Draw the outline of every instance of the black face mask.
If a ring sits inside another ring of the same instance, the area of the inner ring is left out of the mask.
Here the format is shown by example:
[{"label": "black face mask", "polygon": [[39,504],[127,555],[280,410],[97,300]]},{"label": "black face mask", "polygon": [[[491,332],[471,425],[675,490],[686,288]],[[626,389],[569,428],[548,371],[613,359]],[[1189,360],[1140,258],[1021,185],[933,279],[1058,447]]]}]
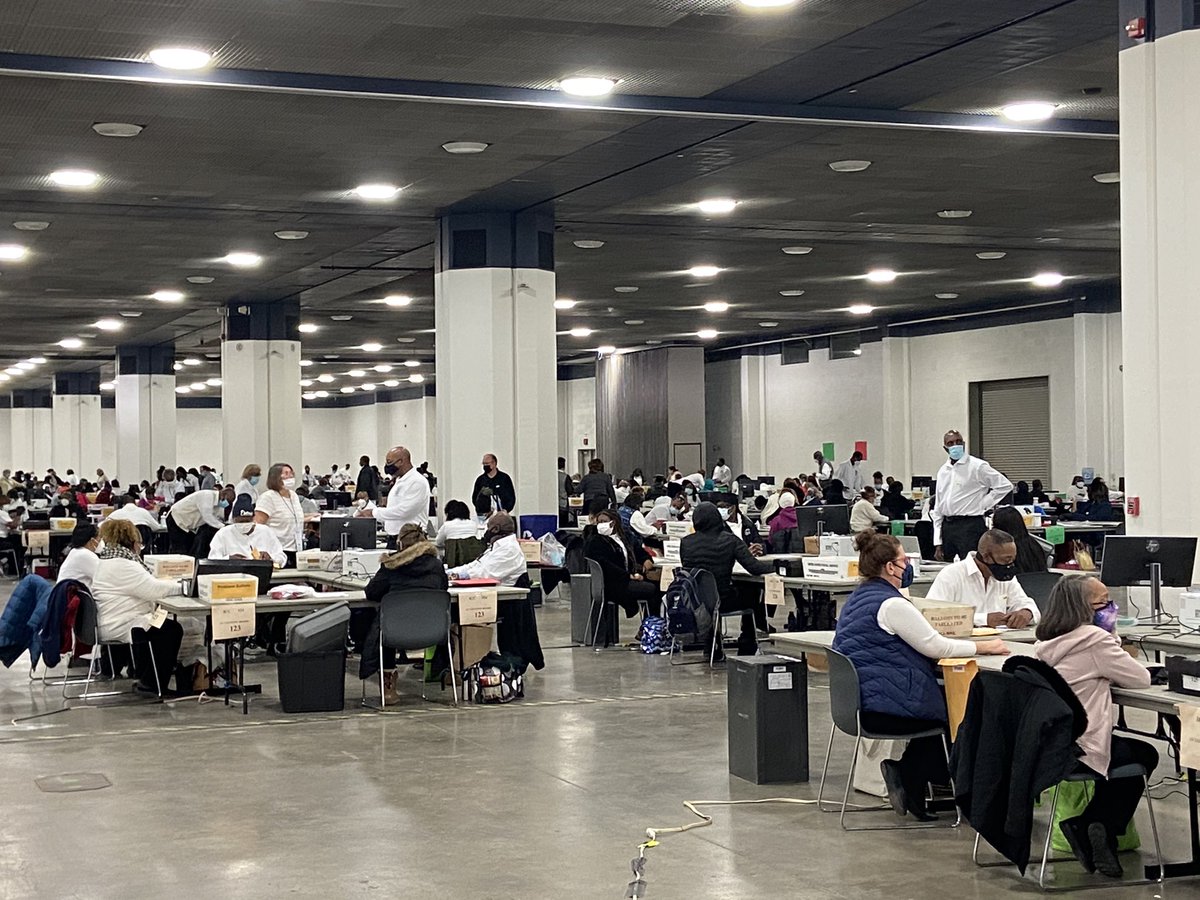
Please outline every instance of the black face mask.
[{"label": "black face mask", "polygon": [[490,468],[486,465],[485,465],[481,467],[485,475],[486,474],[490,474]]},{"label": "black face mask", "polygon": [[387,463],[384,468],[385,474],[390,475],[394,475],[398,473],[398,468],[395,464]]},{"label": "black face mask", "polygon": [[990,571],[992,576],[996,581],[1005,582],[1013,580],[1016,575],[1016,566],[1013,564],[1003,564],[985,561]]}]

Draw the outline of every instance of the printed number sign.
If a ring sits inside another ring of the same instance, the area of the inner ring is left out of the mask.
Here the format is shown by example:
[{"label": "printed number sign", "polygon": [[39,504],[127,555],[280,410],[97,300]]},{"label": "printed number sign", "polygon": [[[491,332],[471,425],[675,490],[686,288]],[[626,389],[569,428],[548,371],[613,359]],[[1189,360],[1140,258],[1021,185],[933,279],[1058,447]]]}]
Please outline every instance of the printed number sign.
[{"label": "printed number sign", "polygon": [[232,640],[242,638],[249,638],[254,635],[256,626],[256,604],[252,602],[237,601],[231,602],[214,601],[211,605],[212,637],[213,641]]},{"label": "printed number sign", "polygon": [[498,592],[494,590],[464,592],[458,596],[459,616],[459,624],[479,626],[496,623],[497,615]]},{"label": "printed number sign", "polygon": [[783,577],[775,574],[768,574],[763,576],[764,582],[764,594],[765,604],[769,606],[781,606],[785,605]]}]

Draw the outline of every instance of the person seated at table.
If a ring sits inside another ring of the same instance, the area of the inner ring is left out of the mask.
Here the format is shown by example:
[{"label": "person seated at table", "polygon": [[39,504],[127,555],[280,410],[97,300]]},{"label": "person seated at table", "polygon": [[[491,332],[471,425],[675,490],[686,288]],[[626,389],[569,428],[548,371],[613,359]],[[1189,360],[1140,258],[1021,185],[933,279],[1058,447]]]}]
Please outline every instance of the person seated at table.
[{"label": "person seated at table", "polygon": [[448,540],[456,540],[479,537],[478,525],[472,517],[468,506],[461,500],[451,499],[444,507],[444,521],[437,533],[434,543],[439,550],[444,550]]},{"label": "person seated at table", "polygon": [[823,492],[817,479],[812,475],[808,475],[805,479],[803,487],[804,493],[801,499],[801,506],[806,506],[821,505],[823,501]]},{"label": "person seated at table", "polygon": [[516,534],[516,525],[512,517],[506,513],[494,513],[488,520],[482,540],[485,546],[484,553],[477,559],[467,564],[449,569],[448,574],[451,579],[495,579],[502,585],[514,586],[518,579],[526,575],[527,564]]},{"label": "person seated at table", "polygon": [[715,503],[728,529],[745,543],[755,557],[763,555],[765,543],[756,525],[743,514],[735,495],[731,494],[721,498]]},{"label": "person seated at table", "polygon": [[74,580],[82,583],[91,591],[96,573],[99,564],[99,558],[96,552],[100,544],[97,526],[85,521],[77,524],[72,533],[66,558],[59,567],[56,582]]},{"label": "person seated at table", "polygon": [[1108,486],[1101,478],[1097,477],[1086,487],[1087,501],[1076,504],[1076,512],[1062,516],[1065,519],[1075,521],[1113,521],[1116,514],[1111,502]]},{"label": "person seated at table", "polygon": [[[617,508],[623,527],[631,543],[641,547],[644,537],[656,535],[656,531],[652,526],[646,523],[644,514],[640,511],[644,500],[644,491],[639,487],[633,487],[628,493]],[[635,516],[638,522],[635,528]]]},{"label": "person seated at table", "polygon": [[1158,752],[1146,742],[1113,733],[1112,687],[1148,688],[1152,680],[1146,667],[1126,653],[1114,632],[1117,613],[1106,586],[1092,575],[1075,575],[1062,578],[1051,590],[1044,615],[1036,630],[1035,655],[1063,676],[1087,713],[1087,728],[1077,741],[1084,754],[1078,764],[1102,776],[1094,785],[1093,797],[1080,815],[1061,821],[1061,829],[1077,858],[1088,872],[1097,870],[1107,877],[1118,878],[1124,873],[1116,854],[1117,842],[1133,818],[1144,789],[1142,777],[1108,779],[1109,770],[1134,763],[1144,766],[1148,774],[1158,766]]},{"label": "person seated at table", "polygon": [[[743,541],[728,529],[716,506],[708,501],[697,505],[692,520],[696,532],[683,538],[680,544],[680,564],[685,568],[701,568],[711,572],[716,582],[721,606],[726,609],[742,608],[733,580],[733,565],[740,564],[750,575],[764,575],[773,571],[771,563],[757,559]],[[743,616],[741,632],[737,643],[739,655],[753,655],[757,649],[754,617],[752,613]],[[723,658],[722,648],[718,647],[716,658]]]},{"label": "person seated at table", "polygon": [[287,556],[274,531],[268,527],[254,522],[253,512],[245,512],[214,535],[208,549],[207,558],[216,560],[239,559],[271,560],[277,569],[286,566]]},{"label": "person seated at table", "polygon": [[875,525],[889,523],[888,517],[877,510],[875,504],[876,490],[869,486],[864,488],[859,499],[855,503],[851,509],[850,522],[850,528],[855,534],[869,530],[873,530]]},{"label": "person seated at table", "polygon": [[604,509],[596,513],[594,525],[584,537],[583,549],[585,557],[598,563],[603,573],[605,601],[616,604],[624,609],[627,617],[632,617],[638,613],[640,601],[647,603],[651,615],[657,615],[660,602],[659,590],[653,582],[646,578],[654,566],[643,550],[630,543],[617,511]]},{"label": "person seated at table", "polygon": [[927,594],[928,599],[968,605],[975,608],[974,626],[1024,628],[1041,619],[1037,604],[1025,592],[1016,577],[1017,546],[1010,533],[992,528],[979,539],[976,551],[969,552],[965,559],[949,564],[938,573]]},{"label": "person seated at table", "polygon": [[879,503],[879,509],[892,520],[903,520],[915,506],[915,501],[904,496],[903,492],[904,486],[903,482],[894,479],[888,487]]},{"label": "person seated at table", "polygon": [[[387,594],[394,591],[418,589],[436,591],[448,591],[449,582],[435,544],[429,541],[421,527],[414,524],[405,524],[397,536],[397,549],[381,557],[380,567],[365,588],[366,599],[377,606]],[[369,618],[360,663],[359,677],[364,680],[373,677],[379,670],[379,616],[377,607],[360,611]],[[396,654],[395,649],[383,646],[384,694],[385,702],[398,702],[397,687]]]},{"label": "person seated at table", "polygon": [[779,553],[798,552],[800,548],[792,547],[792,535],[797,526],[797,517],[796,508],[798,500],[796,495],[791,489],[785,489],[778,494],[778,508],[774,515],[769,518],[768,535],[768,542],[773,552]]},{"label": "person seated at table", "polygon": [[1022,480],[1017,482],[1012,496],[1011,503],[1016,506],[1027,506],[1033,504],[1034,498],[1028,483]]},{"label": "person seated at table", "polygon": [[1018,575],[1028,573],[1046,572],[1048,568],[1047,551],[1028,531],[1020,511],[1012,507],[1003,507],[995,511],[993,518],[993,527],[1008,533],[1013,537],[1017,550],[1017,556],[1014,564]]},{"label": "person seated at table", "polygon": [[843,482],[838,479],[834,479],[825,486],[823,493],[823,505],[829,506],[838,505],[848,505],[848,501],[845,495],[845,486]]},{"label": "person seated at table", "polygon": [[[948,727],[945,697],[937,678],[936,660],[988,654],[1006,655],[1008,651],[1002,641],[955,640],[940,635],[901,591],[913,582],[913,569],[898,538],[866,530],[857,535],[855,545],[859,552],[859,572],[864,581],[852,592],[837,620],[833,649],[849,658],[857,671],[860,691],[860,723],[865,730],[897,735]],[[926,812],[925,799],[929,784],[947,784],[949,777],[942,740],[933,737],[911,740],[899,760],[882,760],[881,769],[891,806],[900,817],[910,813],[923,822],[937,817]]]},{"label": "person seated at table", "polygon": [[1031,493],[1032,503],[1047,505],[1051,502],[1049,494],[1046,492],[1040,479],[1034,479],[1032,483]]}]

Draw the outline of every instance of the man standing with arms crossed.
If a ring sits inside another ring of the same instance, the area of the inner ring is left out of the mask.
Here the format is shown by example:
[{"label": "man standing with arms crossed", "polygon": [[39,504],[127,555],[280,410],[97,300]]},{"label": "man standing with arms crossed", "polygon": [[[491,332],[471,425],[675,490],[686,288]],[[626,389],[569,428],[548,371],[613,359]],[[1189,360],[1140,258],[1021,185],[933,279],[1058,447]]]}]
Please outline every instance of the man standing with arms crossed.
[{"label": "man standing with arms crossed", "polygon": [[363,510],[357,513],[358,517],[373,517],[382,524],[388,536],[387,545],[389,550],[395,550],[397,536],[404,525],[415,524],[428,533],[428,515],[430,492],[428,480],[413,467],[410,451],[401,445],[388,450],[385,460],[385,473],[396,477],[388,496],[386,505],[372,510]]},{"label": "man standing with arms crossed", "polygon": [[1013,490],[1013,484],[984,460],[967,454],[964,438],[957,430],[951,430],[944,435],[944,448],[949,458],[938,471],[934,505],[931,512],[934,528],[935,559],[951,561],[958,557],[964,558],[977,547],[987,528],[984,516]]}]

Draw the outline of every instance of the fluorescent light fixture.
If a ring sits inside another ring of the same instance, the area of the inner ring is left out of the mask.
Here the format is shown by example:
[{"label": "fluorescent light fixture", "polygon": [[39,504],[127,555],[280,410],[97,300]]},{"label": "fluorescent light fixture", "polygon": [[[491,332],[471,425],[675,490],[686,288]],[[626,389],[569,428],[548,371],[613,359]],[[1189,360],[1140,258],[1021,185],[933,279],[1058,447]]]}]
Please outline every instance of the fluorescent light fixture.
[{"label": "fluorescent light fixture", "polygon": [[310,359],[303,359],[299,362],[301,367],[310,367],[314,365],[314,361]]},{"label": "fluorescent light fixture", "polygon": [[206,384],[211,387],[221,387],[223,384],[222,378],[214,377],[206,380]]},{"label": "fluorescent light fixture", "polygon": [[314,383],[314,379],[301,379],[298,384],[303,388],[308,388],[312,387]]},{"label": "fluorescent light fixture", "polygon": [[117,138],[129,138],[136,137],[144,130],[144,126],[131,123],[111,122],[96,122],[92,126],[93,131],[102,136]]},{"label": "fluorescent light fixture", "polygon": [[616,353],[616,347],[612,345],[603,345],[597,348],[598,355],[610,355]]},{"label": "fluorescent light fixture", "polygon": [[393,199],[402,189],[398,186],[388,183],[368,183],[357,186],[352,192],[362,199],[370,201],[384,201]]},{"label": "fluorescent light fixture", "polygon": [[398,337],[397,340],[400,343],[410,344],[411,343],[415,343],[417,339],[410,337]]},{"label": "fluorescent light fixture", "polygon": [[1042,272],[1037,274],[1030,279],[1035,286],[1046,288],[1050,288],[1057,287],[1062,284],[1065,279],[1062,274],[1055,272]]},{"label": "fluorescent light fixture", "polygon": [[700,278],[709,278],[714,277],[723,271],[720,267],[712,265],[701,265],[692,267],[688,270],[688,274],[693,277]]},{"label": "fluorescent light fixture", "polygon": [[414,299],[410,296],[404,295],[390,295],[384,298],[384,303],[390,307],[405,307],[411,304]]},{"label": "fluorescent light fixture", "polygon": [[586,239],[582,240],[577,240],[573,242],[574,246],[580,249],[599,249],[605,246],[606,241],[598,240],[591,240]]},{"label": "fluorescent light fixture", "polygon": [[627,319],[629,320],[624,320],[624,324],[628,326],[639,326],[644,324],[644,320],[640,319]]},{"label": "fluorescent light fixture", "polygon": [[1007,253],[1003,251],[984,251],[976,253],[977,258],[981,260],[998,260],[1006,257]]},{"label": "fluorescent light fixture", "polygon": [[788,255],[806,255],[812,252],[813,248],[810,246],[788,246],[782,248],[782,252]]},{"label": "fluorescent light fixture", "polygon": [[415,359],[409,359],[404,362],[404,366],[410,368],[416,368],[420,366],[421,362]]},{"label": "fluorescent light fixture", "polygon": [[162,68],[181,70],[195,70],[204,68],[210,64],[212,59],[211,54],[205,51],[192,48],[174,47],[165,47],[152,49],[148,55],[151,62]]},{"label": "fluorescent light fixture", "polygon": [[366,371],[361,369],[352,369],[347,372],[347,376],[355,378],[361,378],[366,376]]},{"label": "fluorescent light fixture", "polygon": [[574,308],[578,302],[572,299],[560,298],[554,301],[554,308],[558,310],[568,310]]},{"label": "fluorescent light fixture", "polygon": [[707,312],[714,313],[722,313],[728,310],[729,307],[729,303],[725,301],[709,301],[704,304],[704,308]]},{"label": "fluorescent light fixture", "polygon": [[17,244],[0,244],[0,260],[5,261],[19,261],[26,258],[29,251],[25,246]]},{"label": "fluorescent light fixture", "polygon": [[425,380],[425,376],[419,373],[414,373],[409,376],[408,379],[409,382],[415,384],[423,383]]},{"label": "fluorescent light fixture", "polygon": [[35,365],[41,365],[46,363],[47,359],[42,356],[36,356],[28,359],[28,363],[29,362]]},{"label": "fluorescent light fixture", "polygon": [[573,96],[589,98],[595,98],[609,95],[619,82],[613,78],[585,76],[572,76],[561,80],[558,85],[562,91]]},{"label": "fluorescent light fixture", "polygon": [[1024,101],[1006,105],[1002,110],[1003,117],[1011,121],[1024,123],[1045,121],[1053,116],[1056,108],[1055,104],[1044,101]]},{"label": "fluorescent light fixture", "polygon": [[15,366],[11,366],[4,370],[6,375],[11,376],[19,376],[24,374],[23,370]]},{"label": "fluorescent light fixture", "polygon": [[73,337],[69,338],[64,338],[58,342],[58,346],[63,348],[72,350],[81,348],[83,345],[83,341],[78,338]]},{"label": "fluorescent light fixture", "polygon": [[1101,184],[1116,184],[1120,182],[1120,175],[1119,171],[1099,173],[1092,176],[1094,181]]},{"label": "fluorescent light fixture", "polygon": [[339,390],[343,394],[350,394],[355,392],[355,388],[351,386],[344,386]]},{"label": "fluorescent light fixture", "polygon": [[275,237],[281,240],[292,241],[305,239],[309,236],[310,232],[302,230],[282,230],[274,233]]},{"label": "fluorescent light fixture", "polygon": [[223,261],[237,268],[251,268],[259,266],[263,261],[260,255],[252,252],[240,251],[235,251],[227,254],[223,259]]},{"label": "fluorescent light fixture", "polygon": [[614,287],[614,291],[618,293],[636,293],[640,288],[636,286],[627,286],[618,286]]},{"label": "fluorescent light fixture", "polygon": [[397,379],[389,379],[383,382],[383,387],[393,388],[398,387],[400,383]]},{"label": "fluorescent light fixture", "polygon": [[961,209],[945,209],[938,212],[936,215],[941,218],[948,219],[957,219],[968,218],[973,214],[973,210]]},{"label": "fluorescent light fixture", "polygon": [[211,284],[215,279],[210,276],[189,276],[185,279],[190,283],[195,284]]},{"label": "fluorescent light fixture", "polygon": [[343,322],[353,320],[353,315],[340,314],[338,315],[331,315],[330,318],[333,321]]},{"label": "fluorescent light fixture", "polygon": [[851,314],[861,316],[871,314],[874,310],[873,306],[866,304],[852,304],[846,310]]},{"label": "fluorescent light fixture", "polygon": [[174,303],[182,301],[185,295],[181,291],[169,289],[165,289],[154,292],[151,296],[153,300],[166,303]]},{"label": "fluorescent light fixture", "polygon": [[103,382],[99,385],[101,391],[111,391],[115,390],[116,384],[112,381],[107,381]]},{"label": "fluorescent light fixture", "polygon": [[469,155],[482,153],[487,150],[490,145],[486,142],[470,141],[453,141],[442,144],[442,149],[446,152],[455,155]]},{"label": "fluorescent light fixture", "polygon": [[202,381],[197,381],[199,382],[194,382],[189,385],[193,391],[203,391],[207,387],[206,382]]},{"label": "fluorescent light fixture", "polygon": [[360,349],[365,352],[378,352],[382,349],[382,345],[377,342],[367,342],[361,345]]},{"label": "fluorescent light fixture", "polygon": [[99,175],[94,171],[79,169],[65,169],[52,172],[49,177],[50,181],[59,187],[80,188],[92,188],[99,180]]},{"label": "fluorescent light fixture", "polygon": [[326,384],[332,383],[335,379],[334,375],[327,373],[323,373],[317,377],[316,381],[321,383]]},{"label": "fluorescent light fixture", "polygon": [[96,321],[93,326],[100,330],[108,332],[117,331],[123,328],[123,324],[119,319],[109,318],[103,318]]},{"label": "fluorescent light fixture", "polygon": [[897,273],[889,269],[877,269],[867,273],[865,277],[869,282],[877,284],[886,284],[894,282],[897,277]]},{"label": "fluorescent light fixture", "polygon": [[46,221],[34,220],[21,220],[12,223],[14,228],[18,230],[35,232],[45,230],[50,227],[50,223]]},{"label": "fluorescent light fixture", "polygon": [[805,290],[794,289],[790,290],[783,290],[779,291],[780,296],[787,297],[798,297],[805,294]]},{"label": "fluorescent light fixture", "polygon": [[771,328],[778,327],[779,323],[772,321],[763,321],[758,323],[759,326],[765,328]]},{"label": "fluorescent light fixture", "polygon": [[947,300],[957,299],[960,295],[958,293],[950,292],[941,292],[934,295],[936,299]]},{"label": "fluorescent light fixture", "polygon": [[377,373],[387,373],[392,371],[393,366],[385,364],[374,365],[372,370]]},{"label": "fluorescent light fixture", "polygon": [[307,334],[315,333],[320,328],[316,323],[308,322],[303,322],[298,327],[299,332]]},{"label": "fluorescent light fixture", "polygon": [[196,357],[188,357],[183,360],[183,366],[194,367],[198,366],[202,364],[202,360]]},{"label": "fluorescent light fixture", "polygon": [[191,391],[190,387],[185,385],[175,387],[175,392],[179,394],[189,394]]},{"label": "fluorescent light fixture", "polygon": [[832,161],[828,165],[831,170],[840,173],[854,173],[864,171],[872,165],[872,162],[868,160],[851,160]]},{"label": "fluorescent light fixture", "polygon": [[699,330],[696,334],[696,336],[702,339],[707,340],[715,338],[719,335],[717,329],[706,328]]},{"label": "fluorescent light fixture", "polygon": [[696,205],[701,212],[708,214],[727,214],[732,212],[738,205],[739,201],[728,198],[712,198],[699,201]]},{"label": "fluorescent light fixture", "polygon": [[568,333],[574,337],[589,337],[592,333],[592,329],[580,326],[578,327],[571,328]]}]

